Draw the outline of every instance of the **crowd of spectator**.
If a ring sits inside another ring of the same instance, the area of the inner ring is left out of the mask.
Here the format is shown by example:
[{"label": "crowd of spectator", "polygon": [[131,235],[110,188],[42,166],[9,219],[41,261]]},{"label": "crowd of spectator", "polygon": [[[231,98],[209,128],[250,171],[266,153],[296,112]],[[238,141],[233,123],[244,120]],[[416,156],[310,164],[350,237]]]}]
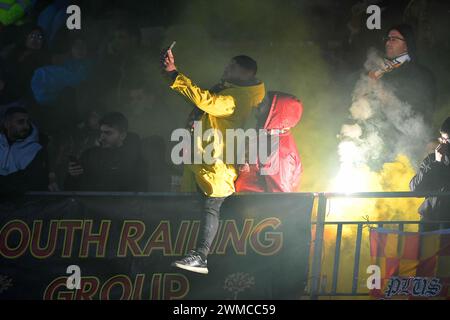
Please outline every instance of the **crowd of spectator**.
[{"label": "crowd of spectator", "polygon": [[[66,26],[67,16],[66,7],[83,1],[3,0],[0,4],[0,191],[2,195],[30,191],[137,191],[164,192],[176,190],[171,183],[179,173],[167,160],[167,128],[162,128],[159,117],[162,113],[161,100],[149,81],[149,74],[158,75],[156,71],[158,60],[152,50],[142,45],[141,26],[128,17],[102,17],[97,10],[83,11],[83,21],[98,22],[88,33],[83,30],[69,30]],[[110,22],[108,32],[94,34],[93,30],[101,30],[100,24],[105,21]],[[159,48],[156,44],[154,49],[158,52]]]}]

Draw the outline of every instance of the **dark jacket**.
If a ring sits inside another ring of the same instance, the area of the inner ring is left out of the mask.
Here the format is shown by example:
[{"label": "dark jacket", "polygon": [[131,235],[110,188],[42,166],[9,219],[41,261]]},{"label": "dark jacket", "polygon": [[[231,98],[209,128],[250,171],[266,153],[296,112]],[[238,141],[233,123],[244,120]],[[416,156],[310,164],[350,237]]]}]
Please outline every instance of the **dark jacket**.
[{"label": "dark jacket", "polygon": [[10,94],[16,98],[25,97],[32,97],[31,80],[35,71],[39,68],[50,63],[50,60],[46,50],[44,49],[37,51],[28,50],[21,47],[16,47],[10,55],[1,63],[5,66],[4,71],[7,76],[7,81],[9,85]]},{"label": "dark jacket", "polygon": [[[411,191],[424,192],[450,192],[450,159],[446,155],[444,161],[440,162],[435,161],[435,157],[434,153],[428,155],[423,161],[420,166],[418,173],[414,176],[410,182],[410,187]],[[424,221],[450,221],[450,197],[428,197],[419,208],[419,211]],[[439,229],[439,225],[425,225],[424,231],[434,230]],[[450,228],[450,223],[444,225],[444,228]]]},{"label": "dark jacket", "polygon": [[122,147],[116,148],[108,148],[94,147],[87,150],[80,157],[79,162],[84,170],[84,172],[81,176],[75,177],[68,175],[65,182],[65,189],[72,191],[121,191],[125,192],[136,191],[146,191],[146,183],[147,175],[144,161],[142,156],[140,140],[136,135],[129,133]]},{"label": "dark jacket", "polygon": [[435,110],[436,94],[436,86],[434,76],[430,71],[413,60],[390,72],[385,74],[382,78],[383,83],[392,90],[399,100],[403,101],[409,104],[415,113],[422,114],[427,125],[431,126],[433,115]]},{"label": "dark jacket", "polygon": [[[296,192],[300,182],[300,178],[302,170],[301,160],[295,140],[290,131],[280,133],[275,133],[279,138],[279,143],[271,153],[264,165],[258,160],[257,164],[249,166],[249,171],[241,171],[235,184],[237,192]],[[268,92],[269,100],[271,104],[269,113],[265,122],[262,127],[267,130],[280,130],[293,128],[300,120],[302,115],[303,109],[302,103],[295,97],[281,92]],[[270,170],[269,168],[275,169],[274,174],[267,171],[264,175],[261,169]]]}]

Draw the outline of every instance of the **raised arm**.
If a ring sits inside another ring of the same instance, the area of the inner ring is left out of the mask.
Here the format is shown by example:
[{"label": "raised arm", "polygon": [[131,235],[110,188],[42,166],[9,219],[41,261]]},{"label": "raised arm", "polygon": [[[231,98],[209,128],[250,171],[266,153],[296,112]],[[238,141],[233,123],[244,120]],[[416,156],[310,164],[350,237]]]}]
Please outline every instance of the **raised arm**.
[{"label": "raised arm", "polygon": [[224,117],[233,114],[235,107],[235,99],[231,96],[214,94],[206,90],[200,88],[191,82],[192,81],[180,72],[171,86],[171,88],[184,96],[199,108],[207,113],[217,117]]},{"label": "raised arm", "polygon": [[235,104],[235,100],[232,96],[226,95],[220,95],[214,94],[197,86],[187,77],[181,73],[178,72],[175,64],[175,60],[172,52],[169,48],[164,54],[163,59],[163,66],[165,71],[171,76],[174,81],[171,86],[172,89],[178,92],[189,100],[200,109],[211,115],[218,117],[225,117],[233,114],[236,106]]}]

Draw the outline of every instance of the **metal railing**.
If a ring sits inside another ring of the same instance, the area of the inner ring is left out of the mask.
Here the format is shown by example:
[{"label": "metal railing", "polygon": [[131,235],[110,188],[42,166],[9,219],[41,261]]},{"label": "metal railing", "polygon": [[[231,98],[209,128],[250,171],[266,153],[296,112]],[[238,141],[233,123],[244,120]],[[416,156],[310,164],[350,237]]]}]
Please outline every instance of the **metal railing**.
[{"label": "metal railing", "polygon": [[[320,296],[340,296],[344,297],[359,296],[368,296],[367,292],[363,293],[358,290],[358,284],[359,278],[361,249],[363,232],[363,227],[374,225],[381,227],[398,225],[397,230],[404,231],[406,225],[415,225],[420,228],[425,224],[439,225],[439,228],[443,229],[445,224],[450,224],[450,221],[436,221],[432,222],[399,220],[401,221],[326,221],[327,209],[330,199],[335,198],[422,198],[438,196],[450,196],[450,192],[436,192],[432,193],[414,192],[365,192],[363,193],[319,193],[315,194],[318,199],[317,216],[316,221],[312,221],[312,225],[315,226],[315,237],[313,240],[313,249],[311,254],[312,262],[312,266],[310,270],[310,299],[316,299]],[[343,237],[343,228],[346,226],[356,226],[357,230],[356,232],[354,258],[353,262],[351,292],[338,292],[339,269],[341,261],[341,246]],[[332,269],[331,290],[326,292],[321,284],[322,261],[323,255],[325,226],[336,226],[336,233],[334,253],[334,260]]]}]

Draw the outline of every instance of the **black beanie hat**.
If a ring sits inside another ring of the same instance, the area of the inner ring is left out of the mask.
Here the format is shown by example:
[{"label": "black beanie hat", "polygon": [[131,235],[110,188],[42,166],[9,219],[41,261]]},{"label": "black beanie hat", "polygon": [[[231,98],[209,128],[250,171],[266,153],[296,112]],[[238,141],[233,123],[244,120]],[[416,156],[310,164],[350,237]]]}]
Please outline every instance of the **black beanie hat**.
[{"label": "black beanie hat", "polygon": [[443,123],[441,126],[440,131],[440,132],[450,134],[450,117],[448,117]]},{"label": "black beanie hat", "polygon": [[255,76],[257,72],[257,62],[252,58],[248,56],[244,55],[240,55],[232,58],[238,65],[246,70],[251,71]]},{"label": "black beanie hat", "polygon": [[412,59],[416,58],[416,54],[417,52],[415,36],[414,32],[411,26],[407,24],[400,24],[390,28],[387,32],[387,34],[391,31],[393,30],[397,30],[404,38],[406,42],[408,49],[408,53]]}]

